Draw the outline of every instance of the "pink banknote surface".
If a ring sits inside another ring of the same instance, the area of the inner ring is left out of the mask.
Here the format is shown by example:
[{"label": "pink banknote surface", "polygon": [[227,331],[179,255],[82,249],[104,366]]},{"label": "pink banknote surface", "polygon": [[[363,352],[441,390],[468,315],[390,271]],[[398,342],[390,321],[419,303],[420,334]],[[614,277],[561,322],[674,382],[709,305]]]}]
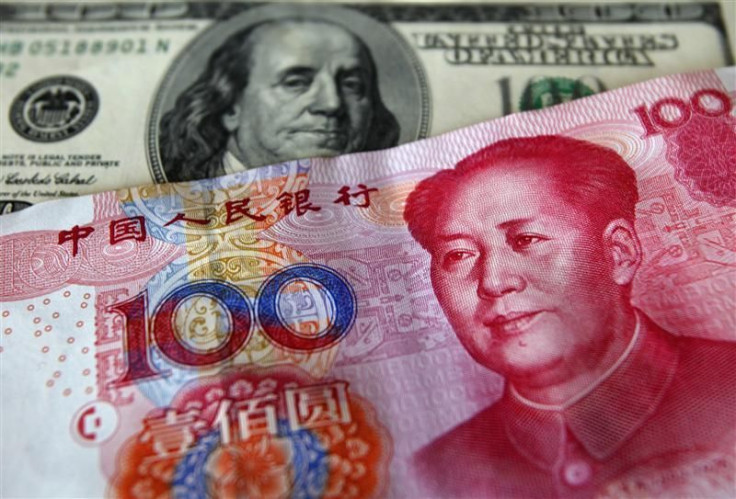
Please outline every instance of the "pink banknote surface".
[{"label": "pink banknote surface", "polygon": [[736,235],[736,71],[732,68],[661,78],[544,110],[514,115],[394,149],[327,159],[300,160],[198,182],[140,187],[40,205],[1,218],[0,395],[1,495],[11,497],[569,497],[734,496],[736,492]]}]

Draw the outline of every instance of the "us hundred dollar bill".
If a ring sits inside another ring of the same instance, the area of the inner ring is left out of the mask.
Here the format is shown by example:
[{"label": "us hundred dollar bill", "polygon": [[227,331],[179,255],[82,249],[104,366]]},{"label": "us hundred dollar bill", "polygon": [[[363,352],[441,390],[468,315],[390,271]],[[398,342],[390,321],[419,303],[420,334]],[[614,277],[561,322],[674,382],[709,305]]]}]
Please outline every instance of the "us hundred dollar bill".
[{"label": "us hundred dollar bill", "polygon": [[241,2],[69,3],[0,3],[0,212],[15,211],[44,200],[146,184],[207,178],[301,157],[327,156],[385,148],[519,111],[541,108],[661,75],[724,66],[734,61],[725,31],[723,9],[719,3],[507,4],[253,4]]}]

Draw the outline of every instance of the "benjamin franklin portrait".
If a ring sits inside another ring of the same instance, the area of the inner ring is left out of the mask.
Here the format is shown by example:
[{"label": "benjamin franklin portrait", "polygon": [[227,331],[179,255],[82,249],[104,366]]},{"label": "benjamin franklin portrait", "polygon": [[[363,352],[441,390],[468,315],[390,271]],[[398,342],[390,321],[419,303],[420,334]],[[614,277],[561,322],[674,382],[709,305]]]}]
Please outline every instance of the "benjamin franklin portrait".
[{"label": "benjamin franklin portrait", "polygon": [[[422,108],[416,97],[422,89],[403,81],[396,81],[403,89],[394,90],[392,110],[383,94],[389,84],[379,85],[380,69],[377,65],[378,58],[363,39],[343,22],[298,11],[249,23],[246,27],[234,30],[209,53],[205,64],[201,65],[194,80],[177,93],[172,105],[162,112],[157,126],[158,150],[163,175],[167,181],[185,181],[215,177],[300,158],[323,157],[388,148],[423,135],[422,127],[403,126],[398,115],[415,115],[401,106],[402,92],[416,108]],[[396,69],[390,79],[396,80]]]}]

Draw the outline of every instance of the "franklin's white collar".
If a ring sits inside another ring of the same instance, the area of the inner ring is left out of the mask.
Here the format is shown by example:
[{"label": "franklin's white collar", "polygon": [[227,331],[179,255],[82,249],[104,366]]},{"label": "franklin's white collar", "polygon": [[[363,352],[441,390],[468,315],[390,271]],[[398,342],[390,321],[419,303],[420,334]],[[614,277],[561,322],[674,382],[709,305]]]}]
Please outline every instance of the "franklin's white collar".
[{"label": "franklin's white collar", "polygon": [[224,155],[223,154],[222,162],[224,170],[226,175],[242,172],[248,169],[234,154],[227,149]]}]

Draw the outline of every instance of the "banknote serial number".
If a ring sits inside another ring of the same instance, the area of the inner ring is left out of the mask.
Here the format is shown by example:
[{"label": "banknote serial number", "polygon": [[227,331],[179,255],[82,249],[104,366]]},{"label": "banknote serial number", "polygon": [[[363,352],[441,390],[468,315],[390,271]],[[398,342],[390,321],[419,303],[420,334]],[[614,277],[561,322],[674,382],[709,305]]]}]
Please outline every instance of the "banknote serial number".
[{"label": "banknote serial number", "polygon": [[170,40],[165,38],[154,40],[149,40],[142,38],[122,38],[120,39],[81,39],[77,40],[59,39],[36,40],[32,41],[15,40],[3,41],[0,45],[0,55],[11,56],[92,56],[115,55],[143,55],[168,53],[170,48]]}]

